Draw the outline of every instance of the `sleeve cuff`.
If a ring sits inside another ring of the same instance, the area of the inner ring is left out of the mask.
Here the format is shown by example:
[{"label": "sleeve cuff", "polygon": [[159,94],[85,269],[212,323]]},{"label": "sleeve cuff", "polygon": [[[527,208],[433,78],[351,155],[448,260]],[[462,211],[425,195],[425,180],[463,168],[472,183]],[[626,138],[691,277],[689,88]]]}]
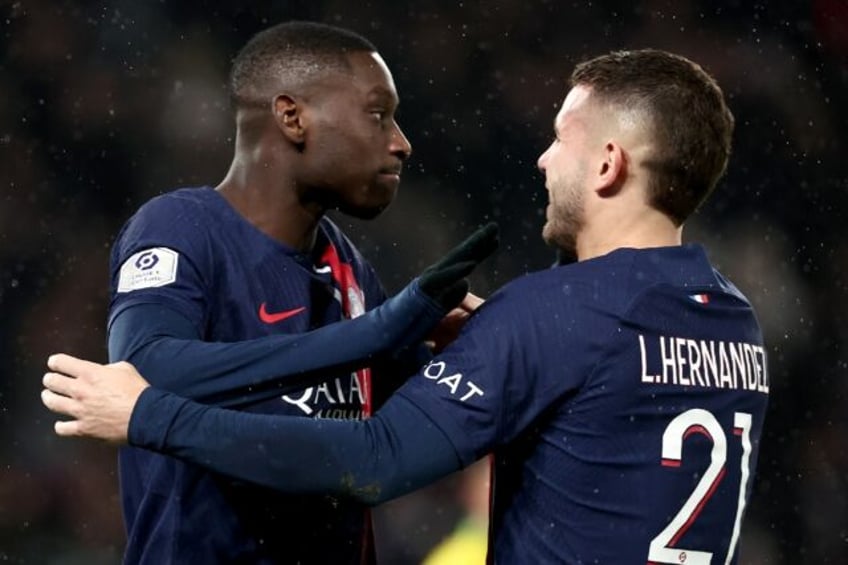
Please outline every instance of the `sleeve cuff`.
[{"label": "sleeve cuff", "polygon": [[386,301],[377,309],[380,322],[383,326],[383,331],[394,337],[391,343],[390,350],[398,350],[420,342],[437,326],[446,313],[441,305],[422,291],[417,277],[400,292]]},{"label": "sleeve cuff", "polygon": [[166,445],[167,436],[172,424],[182,407],[190,401],[154,387],[148,387],[140,395],[133,409],[128,426],[128,443],[133,446],[152,449],[159,451]]}]

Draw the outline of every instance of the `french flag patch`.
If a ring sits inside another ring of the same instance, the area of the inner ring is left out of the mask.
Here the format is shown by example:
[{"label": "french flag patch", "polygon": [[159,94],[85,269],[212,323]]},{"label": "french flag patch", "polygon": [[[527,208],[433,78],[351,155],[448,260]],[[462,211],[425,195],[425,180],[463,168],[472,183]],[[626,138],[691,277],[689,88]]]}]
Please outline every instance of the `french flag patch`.
[{"label": "french flag patch", "polygon": [[694,294],[688,295],[692,300],[701,304],[709,304],[709,295],[704,293],[700,293],[698,294]]}]

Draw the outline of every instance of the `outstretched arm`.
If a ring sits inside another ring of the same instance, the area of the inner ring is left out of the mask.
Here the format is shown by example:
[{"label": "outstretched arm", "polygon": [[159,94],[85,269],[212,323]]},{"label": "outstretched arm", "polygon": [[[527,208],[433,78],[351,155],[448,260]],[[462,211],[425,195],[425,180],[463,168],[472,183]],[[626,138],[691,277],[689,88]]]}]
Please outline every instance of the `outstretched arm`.
[{"label": "outstretched arm", "polygon": [[273,415],[249,414],[205,406],[150,387],[130,364],[100,365],[61,355],[50,357],[48,364],[53,371],[44,376],[43,402],[50,410],[71,416],[75,420],[56,423],[57,434],[65,436],[87,436],[131,444],[181,458],[223,474],[291,493],[328,493],[352,497],[368,504],[376,504],[418,488],[460,468],[460,460],[452,444],[438,427],[413,403],[401,396],[392,397],[374,417],[364,421],[323,420]]},{"label": "outstretched arm", "polygon": [[112,322],[109,339],[110,359],[128,361],[139,367],[156,386],[202,402],[231,407],[269,398],[322,381],[328,373],[361,367],[375,356],[388,354],[421,342],[448,312],[462,302],[468,287],[464,278],[498,246],[497,225],[491,224],[479,229],[399,293],[379,307],[353,320],[335,323],[304,334],[270,336],[242,342],[226,343],[201,341],[193,325],[178,312],[158,305],[142,304],[124,310]]},{"label": "outstretched arm", "polygon": [[418,289],[417,281],[379,307],[354,319],[338,322],[301,334],[275,335],[232,343],[202,341],[191,323],[178,312],[158,305],[146,304],[130,307],[117,316],[112,325],[109,338],[110,359],[125,360],[140,368],[155,386],[204,403],[225,406],[235,406],[272,397],[315,384],[327,375],[361,367],[374,357],[392,352],[421,341],[444,315],[444,309]]}]

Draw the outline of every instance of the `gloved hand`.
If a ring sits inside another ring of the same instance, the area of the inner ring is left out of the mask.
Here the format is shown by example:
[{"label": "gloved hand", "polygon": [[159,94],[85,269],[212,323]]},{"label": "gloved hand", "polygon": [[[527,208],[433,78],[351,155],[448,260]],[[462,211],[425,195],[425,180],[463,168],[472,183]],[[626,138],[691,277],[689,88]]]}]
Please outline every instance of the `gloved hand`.
[{"label": "gloved hand", "polygon": [[419,277],[419,286],[424,293],[439,303],[444,309],[449,311],[460,304],[470,288],[465,278],[473,271],[476,266],[494,252],[497,248],[499,243],[498,232],[498,225],[493,222],[480,228],[444,256],[441,260],[424,270]]}]

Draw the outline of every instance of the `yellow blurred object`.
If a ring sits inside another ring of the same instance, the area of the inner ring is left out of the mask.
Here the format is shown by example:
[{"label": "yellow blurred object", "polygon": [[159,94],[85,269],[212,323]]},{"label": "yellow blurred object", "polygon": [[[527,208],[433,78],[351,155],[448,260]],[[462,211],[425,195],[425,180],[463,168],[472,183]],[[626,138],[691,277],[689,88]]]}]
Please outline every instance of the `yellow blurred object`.
[{"label": "yellow blurred object", "polygon": [[430,552],[421,565],[485,565],[487,550],[487,525],[468,519],[461,521],[453,532]]}]

